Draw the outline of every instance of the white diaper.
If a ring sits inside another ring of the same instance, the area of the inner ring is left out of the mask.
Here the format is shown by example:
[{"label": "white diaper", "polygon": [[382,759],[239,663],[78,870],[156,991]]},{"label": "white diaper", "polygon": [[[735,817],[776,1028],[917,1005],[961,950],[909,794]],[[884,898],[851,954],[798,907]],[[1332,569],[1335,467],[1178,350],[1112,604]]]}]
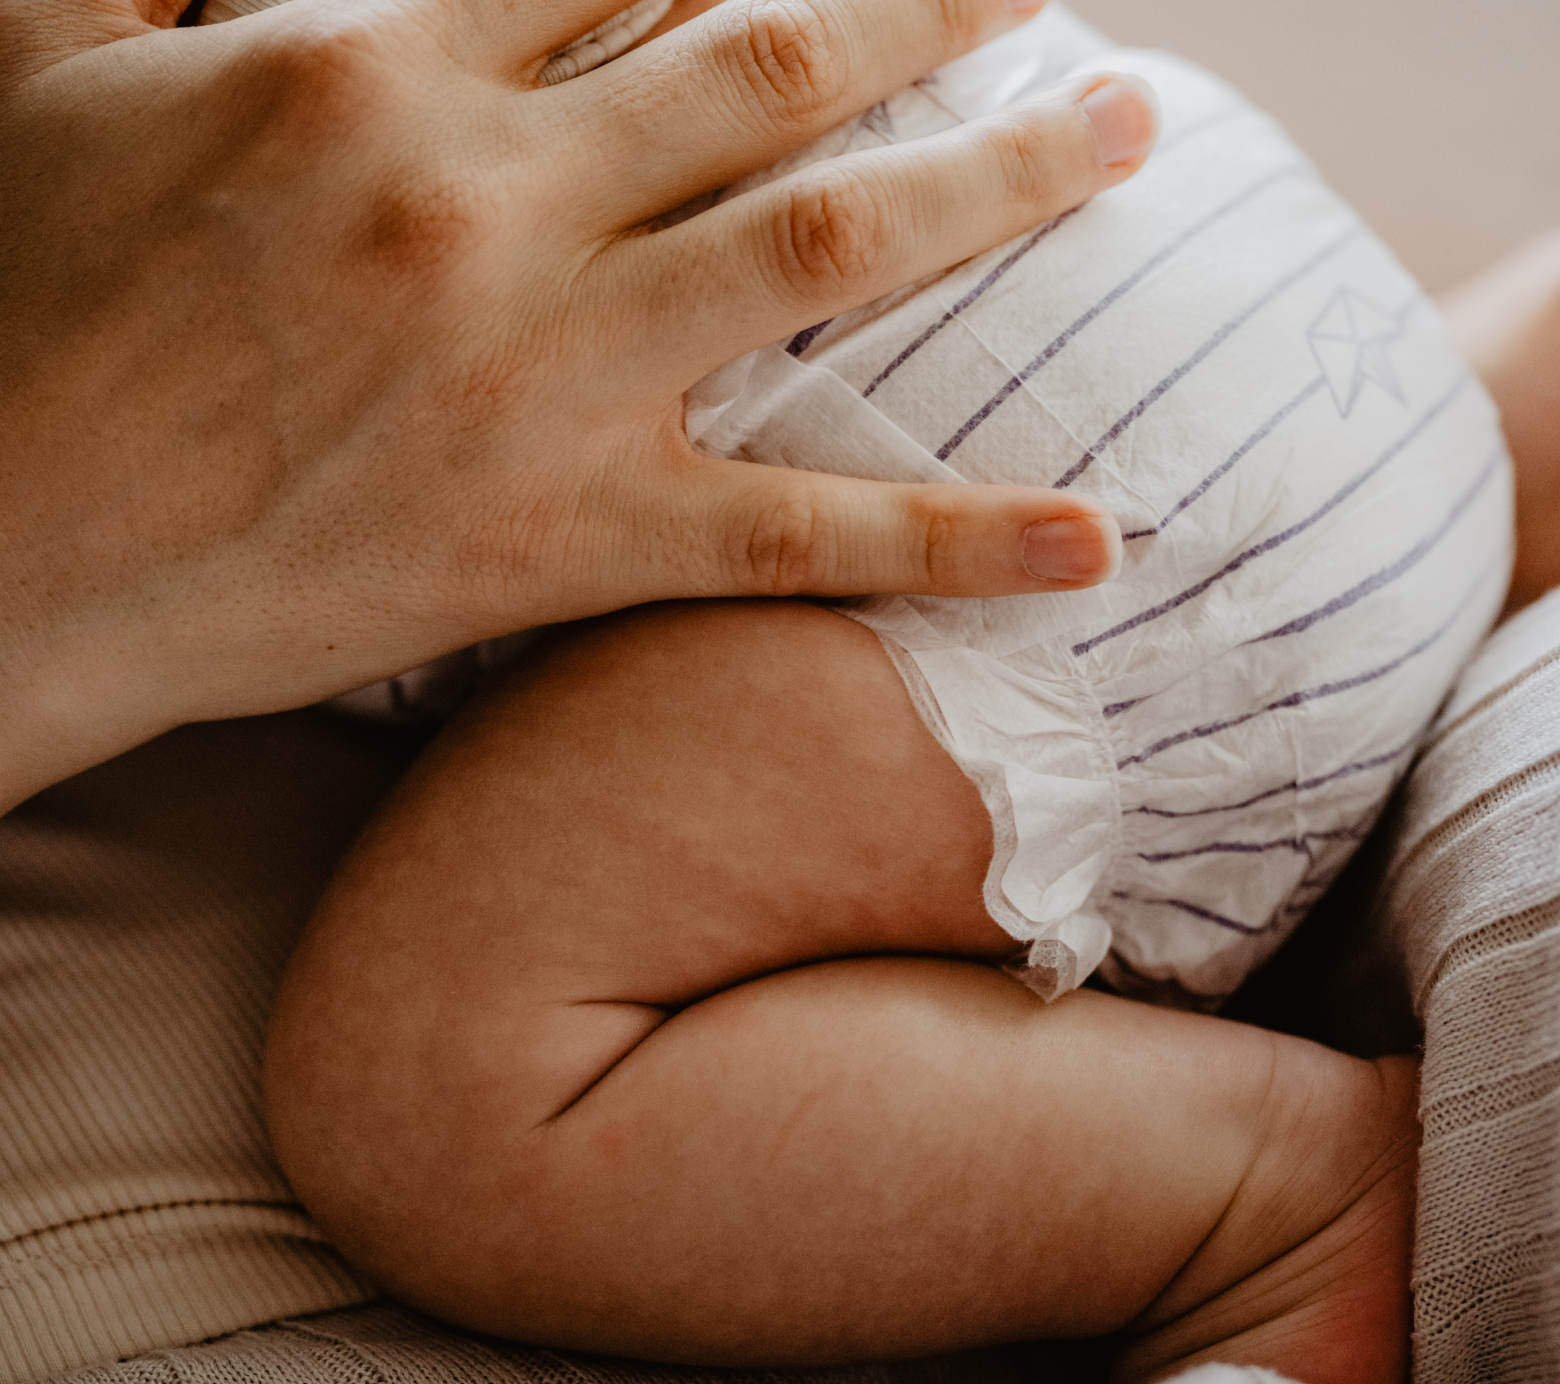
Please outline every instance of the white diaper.
[{"label": "white diaper", "polygon": [[1273,123],[1220,81],[1168,55],[1118,50],[1055,6],[1030,23],[912,87],[726,197],[822,157],[930,135],[1093,67],[1140,73],[1158,90],[1166,117],[1161,145],[1144,172],[1078,211],[929,281],[746,357],[708,377],[687,396],[689,438],[710,454],[887,480],[1053,484],[1105,502],[1128,534],[1122,578],[1090,592],[1000,599],[872,598],[847,612],[880,635],[930,730],[979,788],[992,817],[995,849],[984,892],[992,917],[1031,947],[1025,979],[1048,998],[1074,987],[1098,966],[1117,989],[1201,1005],[1228,994],[1281,943],[1335,876],[1408,766],[1417,739],[1503,601],[1510,554],[1511,490],[1506,454],[1491,403],[1454,352],[1432,303]]},{"label": "white diaper", "polygon": [[[1116,514],[1128,536],[1122,578],[1088,593],[999,599],[872,598],[847,611],[880,636],[931,731],[979,788],[992,817],[995,849],[984,892],[992,917],[1031,948],[1022,978],[1049,999],[1076,986],[1098,967],[1116,988],[1177,1003],[1212,1006],[1276,949],[1338,872],[1379,811],[1454,677],[1501,607],[1510,562],[1511,484],[1493,407],[1453,350],[1432,303],[1273,123],[1222,82],[1168,55],[1119,50],[1057,7],[925,80],[721,197],[725,199],[821,158],[933,134],[1092,68],[1135,71],[1155,85],[1166,113],[1162,142],[1144,172],[1084,208],[926,282],[746,357],[704,379],[687,397],[689,439],[712,454],[885,480],[1049,484],[1096,496]],[[452,698],[480,661],[461,657],[354,696],[357,709],[401,710]],[[596,33],[559,58],[561,77],[611,54]],[[629,15],[641,24],[665,0],[643,0]]]}]

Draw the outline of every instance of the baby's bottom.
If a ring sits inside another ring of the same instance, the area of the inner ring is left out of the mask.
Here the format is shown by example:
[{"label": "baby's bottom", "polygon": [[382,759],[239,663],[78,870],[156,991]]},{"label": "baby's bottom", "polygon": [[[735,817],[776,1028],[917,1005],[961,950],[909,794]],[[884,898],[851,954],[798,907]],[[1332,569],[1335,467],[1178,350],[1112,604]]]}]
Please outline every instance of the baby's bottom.
[{"label": "baby's bottom", "polygon": [[1417,1131],[1413,1064],[1359,1062],[1294,1038],[1082,991],[1048,1007],[990,965],[1018,950],[980,906],[991,826],[974,789],[930,737],[873,634],[833,612],[798,603],[717,603],[644,609],[572,631],[453,726],[419,763],[338,875],[293,964],[276,1011],[266,1078],[276,1148],[301,1197],[351,1259],[396,1295],[452,1321],[534,1342],[675,1361],[758,1364],[923,1355],[1001,1340],[1129,1332],[1119,1378],[1151,1378],[1187,1356],[1266,1364],[1317,1384],[1400,1380],[1406,1375],[1408,1252]]}]

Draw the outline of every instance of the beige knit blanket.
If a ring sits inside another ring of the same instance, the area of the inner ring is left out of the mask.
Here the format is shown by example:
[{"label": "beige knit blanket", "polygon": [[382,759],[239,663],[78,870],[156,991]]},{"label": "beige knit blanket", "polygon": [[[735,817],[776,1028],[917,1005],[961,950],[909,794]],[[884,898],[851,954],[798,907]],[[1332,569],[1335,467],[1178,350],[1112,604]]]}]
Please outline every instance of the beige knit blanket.
[{"label": "beige knit blanket", "polygon": [[1416,1269],[1416,1378],[1422,1384],[1560,1380],[1560,591],[1498,630],[1464,678],[1430,738],[1389,828],[1395,833],[1380,911],[1425,1030],[1422,1112],[1424,1124]]}]

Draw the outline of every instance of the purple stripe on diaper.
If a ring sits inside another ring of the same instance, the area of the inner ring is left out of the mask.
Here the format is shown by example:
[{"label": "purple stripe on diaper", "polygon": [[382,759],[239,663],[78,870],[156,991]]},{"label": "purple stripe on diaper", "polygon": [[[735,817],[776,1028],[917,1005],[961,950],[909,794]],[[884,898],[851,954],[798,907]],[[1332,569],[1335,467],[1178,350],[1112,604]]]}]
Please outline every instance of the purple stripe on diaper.
[{"label": "purple stripe on diaper", "polygon": [[1076,208],[1054,219],[1037,230],[1016,250],[990,272],[935,323],[903,349],[898,356],[873,379],[863,391],[862,398],[869,397],[896,371],[907,362],[943,328],[976,302],[1025,256],[1043,240],[1081,209]]},{"label": "purple stripe on diaper", "polygon": [[[985,277],[936,322],[912,342],[865,387],[862,398],[869,397],[894,373],[907,362],[940,331],[980,299],[1015,265],[1044,239],[1083,208],[1074,208],[1041,227]],[[1158,159],[1182,143],[1241,114],[1249,113],[1249,107],[1237,106],[1220,111],[1180,131],[1160,144],[1153,157]]]},{"label": "purple stripe on diaper", "polygon": [[1347,692],[1385,677],[1430,649],[1451,629],[1495,569],[1491,567],[1482,574],[1459,603],[1448,620],[1427,638],[1387,664],[1344,680],[1298,691],[1256,710],[1228,720],[1190,729],[1162,739],[1139,753],[1117,761],[1118,770],[1144,762],[1180,744],[1209,737],[1239,726],[1268,713],[1292,708]]},{"label": "purple stripe on diaper", "polygon": [[816,339],[830,324],[835,319],[829,319],[803,330],[794,336],[786,348],[787,353],[793,357],[800,357]]},{"label": "purple stripe on diaper", "polygon": [[1260,935],[1268,930],[1267,926],[1254,926],[1225,916],[1185,900],[1170,898],[1144,898],[1117,891],[1112,896],[1117,899],[1132,902],[1172,908],[1246,936]]},{"label": "purple stripe on diaper", "polygon": [[[1349,855],[1340,859],[1336,855],[1303,878],[1296,887],[1296,894],[1302,891],[1311,891],[1313,897],[1308,901],[1302,901],[1292,896],[1282,912],[1289,917],[1305,914],[1320,895],[1332,886],[1348,863]],[[1352,830],[1353,837],[1359,842],[1367,839],[1379,815],[1379,807],[1374,805],[1356,823]],[[1316,865],[1314,858],[1310,864]]]},{"label": "purple stripe on diaper", "polygon": [[1155,528],[1123,534],[1124,541],[1157,536],[1176,518],[1200,499],[1226,474],[1248,454],[1271,435],[1298,410],[1327,386],[1326,376],[1318,376],[1252,434],[1216,469],[1200,482],[1196,488],[1177,503]]},{"label": "purple stripe on diaper", "polygon": [[1103,708],[1103,716],[1108,719],[1121,715],[1139,705],[1149,698],[1141,698],[1112,704]]},{"label": "purple stripe on diaper", "polygon": [[1460,374],[1453,387],[1365,470],[1352,479],[1310,515],[1283,531],[1244,551],[1210,576],[1168,600],[1072,648],[1074,656],[1080,656],[1114,639],[1177,609],[1200,596],[1219,581],[1235,573],[1252,561],[1283,545],[1318,522],[1350,496],[1402,452],[1452,403],[1472,379],[1465,371]]},{"label": "purple stripe on diaper", "polygon": [[1373,757],[1344,766],[1327,774],[1289,783],[1266,791],[1242,802],[1189,811],[1173,811],[1146,806],[1125,810],[1123,815],[1146,815],[1169,819],[1183,819],[1243,810],[1269,799],[1289,793],[1310,791],[1342,779],[1390,765],[1411,751],[1420,743],[1430,724],[1426,723],[1413,737],[1395,749]]},{"label": "purple stripe on diaper", "polygon": [[[1268,932],[1280,921],[1307,913],[1319,894],[1329,888],[1341,871],[1343,862],[1335,858],[1334,862],[1305,877],[1266,925],[1254,926],[1229,917],[1185,899],[1158,897],[1146,898],[1115,890],[1112,897],[1120,900],[1172,908],[1245,936],[1256,936]],[[1304,840],[1333,840],[1362,841],[1367,837],[1377,814],[1375,806],[1350,827],[1330,832],[1307,834]],[[1300,901],[1293,895],[1306,890],[1313,892],[1310,900]],[[1274,847],[1288,847],[1290,842],[1275,842]],[[1307,848],[1304,853],[1315,862]],[[1121,957],[1113,951],[1119,962]]]},{"label": "purple stripe on diaper", "polygon": [[1301,171],[1297,165],[1266,175],[1164,247],[1059,335],[1036,357],[1010,380],[937,451],[937,458],[944,461],[988,418],[1021,387],[1067,347],[1075,337],[1152,273],[1224,218],[1274,184]]},{"label": "purple stripe on diaper", "polygon": [[1472,486],[1457,502],[1441,525],[1394,564],[1381,570],[1319,608],[1247,643],[1252,644],[1300,633],[1352,606],[1368,596],[1390,585],[1425,558],[1466,512],[1498,470],[1506,451],[1501,447],[1492,453],[1483,471]]},{"label": "purple stripe on diaper", "polygon": [[1362,840],[1365,833],[1357,828],[1344,828],[1331,831],[1306,833],[1302,836],[1283,838],[1268,842],[1214,842],[1199,847],[1178,851],[1139,853],[1138,858],[1148,863],[1168,863],[1210,854],[1262,854],[1275,850],[1285,850],[1314,859],[1310,843],[1346,840]]},{"label": "purple stripe on diaper", "polygon": [[1052,487],[1058,489],[1068,488],[1157,402],[1171,392],[1175,386],[1259,313],[1357,237],[1363,228],[1355,227],[1281,280],[1259,299],[1222,327],[1189,358],[1116,422]]},{"label": "purple stripe on diaper", "polygon": [[[1125,541],[1153,537],[1165,530],[1175,518],[1200,499],[1236,464],[1255,447],[1265,440],[1298,409],[1326,385],[1326,376],[1321,376],[1312,382],[1244,442],[1232,455],[1185,497],[1152,529],[1129,532],[1122,535]],[[1415,294],[1396,315],[1398,322],[1405,322],[1415,308],[1427,301],[1421,294]]]}]

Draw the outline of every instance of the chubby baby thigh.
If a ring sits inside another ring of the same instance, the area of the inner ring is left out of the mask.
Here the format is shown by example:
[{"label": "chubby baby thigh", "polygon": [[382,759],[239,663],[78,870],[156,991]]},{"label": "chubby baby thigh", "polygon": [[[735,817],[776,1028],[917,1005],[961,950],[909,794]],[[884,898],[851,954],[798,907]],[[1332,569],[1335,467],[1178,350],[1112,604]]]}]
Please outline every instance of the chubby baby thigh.
[{"label": "chubby baby thigh", "polygon": [[880,636],[927,727],[981,793],[995,850],[983,886],[987,911],[1029,953],[1032,988],[1054,997],[1099,968],[1118,989],[1211,1008],[1275,950],[1323,892],[1368,830],[1458,670],[1500,610],[1510,562],[1510,470],[1494,409],[1453,348],[1432,302],[1270,119],[1217,79],[1169,56],[1091,47],[1068,15],[1049,13],[982,50],[979,84],[958,64],[870,113],[839,146],[914,135],[981,110],[982,92],[1023,94],[1025,81],[1054,81],[1057,53],[1148,78],[1164,103],[1163,139],[1143,173],[1076,212],[892,298],[831,321],[716,372],[689,395],[689,437],[713,453],[890,480],[1047,485],[1087,493],[1115,512],[1127,541],[1122,577],[1095,591],[963,602],[911,596],[868,600],[850,612]]},{"label": "chubby baby thigh", "polygon": [[279,1028],[305,1031],[291,1019],[328,994],[340,1030],[385,1035],[385,1006],[409,1018],[401,1034],[414,1050],[433,1032],[458,1066],[500,1014],[513,1014],[537,1063],[522,1086],[538,1120],[566,1106],[666,1016],[714,992],[789,967],[862,954],[925,953],[1004,961],[1019,948],[981,907],[981,884],[991,855],[989,821],[976,791],[924,727],[879,640],[857,623],[805,601],[707,601],[651,606],[563,629],[465,710],[426,751],[339,871],[292,965]]}]

